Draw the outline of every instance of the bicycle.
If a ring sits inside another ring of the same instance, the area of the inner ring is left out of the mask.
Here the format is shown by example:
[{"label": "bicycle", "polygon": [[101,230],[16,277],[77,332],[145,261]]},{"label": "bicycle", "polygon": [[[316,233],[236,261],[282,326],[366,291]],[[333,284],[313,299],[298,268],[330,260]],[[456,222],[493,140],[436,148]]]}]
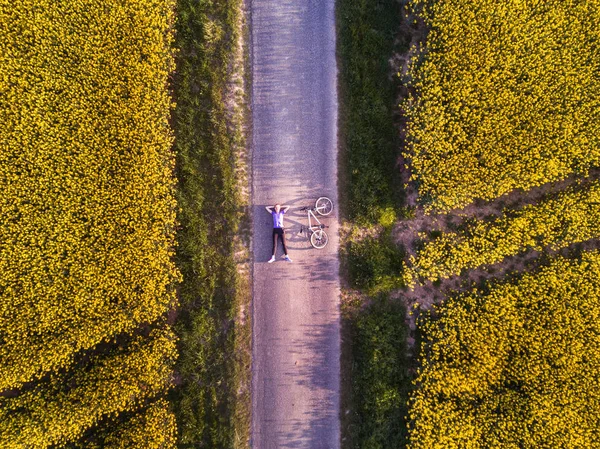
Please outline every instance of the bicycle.
[{"label": "bicycle", "polygon": [[[310,232],[310,241],[312,246],[317,249],[322,249],[328,244],[328,238],[327,234],[324,230],[327,226],[321,223],[315,214],[315,212],[322,216],[328,216],[333,210],[333,203],[328,197],[321,197],[316,200],[314,207],[304,207],[299,210],[303,211],[307,211],[308,227],[301,226],[300,233],[301,235],[305,229]],[[318,223],[313,225],[311,217]]]}]

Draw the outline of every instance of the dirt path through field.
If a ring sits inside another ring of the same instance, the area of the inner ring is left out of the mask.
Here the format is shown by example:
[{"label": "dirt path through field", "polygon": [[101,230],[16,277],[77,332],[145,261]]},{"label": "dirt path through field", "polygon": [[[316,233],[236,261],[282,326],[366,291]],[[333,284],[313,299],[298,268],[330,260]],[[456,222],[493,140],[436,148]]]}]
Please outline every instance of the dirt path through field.
[{"label": "dirt path through field", "polygon": [[[335,213],[325,219],[330,237],[329,245],[323,250],[312,249],[305,235],[299,235],[300,226],[306,222],[306,213],[298,211],[301,206],[314,204],[316,197],[327,196],[337,202],[337,111],[334,0],[251,0],[252,31],[253,111],[253,182],[254,226],[253,311],[254,326],[253,347],[253,396],[252,447],[258,449],[303,448],[321,448],[334,449],[339,447],[339,297],[337,217]],[[272,221],[264,207],[277,202],[292,205],[285,221],[287,240],[293,264],[279,260],[270,265]]]}]

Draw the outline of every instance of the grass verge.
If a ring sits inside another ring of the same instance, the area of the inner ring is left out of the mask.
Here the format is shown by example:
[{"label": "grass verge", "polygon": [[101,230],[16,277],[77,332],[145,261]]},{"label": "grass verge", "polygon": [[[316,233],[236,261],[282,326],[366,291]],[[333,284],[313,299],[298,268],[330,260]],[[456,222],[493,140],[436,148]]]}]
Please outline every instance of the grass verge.
[{"label": "grass verge", "polygon": [[389,282],[390,279],[394,279],[403,268],[403,261],[406,253],[393,242],[391,228],[385,228],[376,235],[354,240],[350,237],[344,248],[344,254],[347,259],[348,275],[351,287],[359,289],[371,295],[381,291],[388,291],[397,285]]},{"label": "grass verge", "polygon": [[215,448],[246,447],[249,424],[247,383],[249,379],[248,349],[250,344],[249,327],[243,308],[249,301],[248,278],[238,267],[244,263],[245,238],[240,232],[240,225],[248,221],[243,195],[240,191],[239,167],[243,165],[244,132],[243,128],[244,112],[243,63],[239,56],[240,42],[243,38],[243,0],[207,0],[200,3],[192,0],[177,0],[176,46],[178,51],[173,86],[176,105],[172,119],[175,132],[176,172],[179,183],[177,192],[179,229],[177,234],[178,246],[176,260],[183,277],[178,293],[180,304],[175,327],[180,340],[179,345],[180,357],[176,367],[177,385],[171,397],[173,408],[177,414],[179,448],[206,447]]},{"label": "grass verge", "polygon": [[354,343],[350,349],[353,362],[350,368],[352,403],[345,420],[344,448],[400,448],[405,446],[407,439],[407,431],[405,420],[411,379],[406,353],[405,311],[403,306],[392,302],[384,295],[375,300],[366,308],[352,317],[348,316],[348,327],[344,336],[351,338]]},{"label": "grass verge", "polygon": [[337,9],[340,110],[341,173],[340,192],[346,192],[344,203],[348,219],[362,223],[384,221],[394,222],[393,210],[399,206],[399,199],[395,169],[399,146],[397,129],[394,123],[394,112],[397,108],[396,94],[397,84],[394,77],[390,76],[390,66],[389,61],[397,46],[395,39],[399,27],[401,15],[399,2],[392,0],[373,2],[350,0],[339,0]]},{"label": "grass verge", "polygon": [[402,18],[400,2],[392,0],[373,2],[349,0],[340,0],[337,7],[340,121],[340,203],[344,219],[342,237],[342,279],[344,296],[359,298],[342,302],[342,381],[341,394],[342,448],[388,448],[403,447],[406,443],[406,402],[411,380],[406,348],[405,308],[385,296],[369,297],[380,280],[400,270],[404,254],[392,243],[391,226],[403,212],[402,205],[403,198],[396,166],[400,151],[399,135],[396,115],[398,84],[389,61],[395,53],[407,52],[408,40],[398,38]]}]

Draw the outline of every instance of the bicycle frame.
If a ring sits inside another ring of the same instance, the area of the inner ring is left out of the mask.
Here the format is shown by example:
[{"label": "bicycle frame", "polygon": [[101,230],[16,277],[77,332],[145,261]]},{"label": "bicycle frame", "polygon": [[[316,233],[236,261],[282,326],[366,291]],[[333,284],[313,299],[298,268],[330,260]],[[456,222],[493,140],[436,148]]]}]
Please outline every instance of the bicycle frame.
[{"label": "bicycle frame", "polygon": [[[321,231],[324,232],[323,229],[327,227],[326,225],[322,224],[320,220],[317,217],[314,212],[317,209],[313,208],[307,207],[300,210],[307,210],[308,227],[301,226],[300,233],[303,233],[304,230],[309,231],[309,236],[313,233]],[[312,220],[317,221],[314,225]]]},{"label": "bicycle frame", "polygon": [[[312,232],[314,232],[319,229],[322,229],[324,226],[313,212],[313,208],[309,208],[307,212],[308,220],[308,229]],[[311,216],[318,223],[318,227],[317,225],[313,226],[311,220]]]}]

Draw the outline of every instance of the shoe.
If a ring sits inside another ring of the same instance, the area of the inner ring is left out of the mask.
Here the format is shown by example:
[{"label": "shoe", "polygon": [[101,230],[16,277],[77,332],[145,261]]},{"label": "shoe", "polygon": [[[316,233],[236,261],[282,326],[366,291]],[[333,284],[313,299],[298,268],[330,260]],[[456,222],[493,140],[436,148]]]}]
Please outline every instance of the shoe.
[{"label": "shoe", "polygon": [[271,263],[275,262],[276,259],[275,256],[272,256],[268,262],[269,263]]},{"label": "shoe", "polygon": [[284,257],[284,261],[285,260],[288,262],[292,262],[292,260],[288,257],[290,256],[285,255]]}]

